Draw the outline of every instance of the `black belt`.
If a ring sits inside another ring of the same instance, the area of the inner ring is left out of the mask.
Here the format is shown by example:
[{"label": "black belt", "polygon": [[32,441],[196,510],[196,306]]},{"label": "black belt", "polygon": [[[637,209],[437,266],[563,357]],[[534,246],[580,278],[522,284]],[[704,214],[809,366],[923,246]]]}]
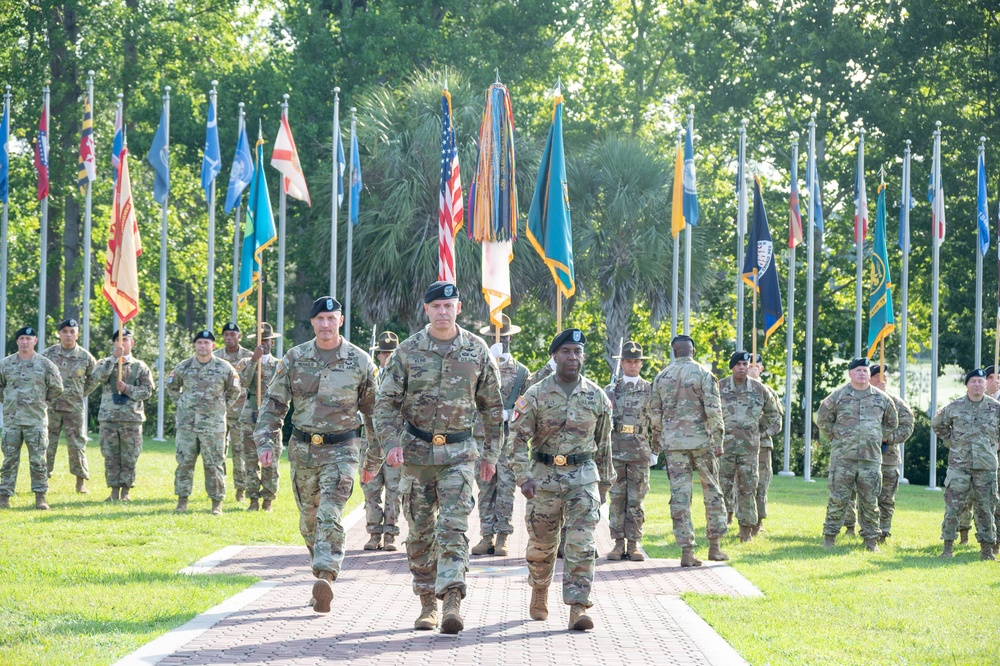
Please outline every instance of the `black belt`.
[{"label": "black belt", "polygon": [[303,441],[316,445],[330,445],[342,443],[360,437],[362,432],[362,428],[358,428],[353,430],[335,434],[310,434],[293,427],[292,431],[294,435]]},{"label": "black belt", "polygon": [[428,432],[418,428],[405,421],[405,428],[407,432],[424,441],[436,445],[441,445],[466,441],[472,437],[472,429],[469,429],[455,433],[447,434],[437,434]]},{"label": "black belt", "polygon": [[619,424],[614,427],[614,431],[623,434],[642,434],[643,430],[643,426],[637,425]]},{"label": "black belt", "polygon": [[539,452],[532,452],[533,459],[548,465],[564,466],[565,465],[578,465],[594,459],[593,454],[552,455]]}]

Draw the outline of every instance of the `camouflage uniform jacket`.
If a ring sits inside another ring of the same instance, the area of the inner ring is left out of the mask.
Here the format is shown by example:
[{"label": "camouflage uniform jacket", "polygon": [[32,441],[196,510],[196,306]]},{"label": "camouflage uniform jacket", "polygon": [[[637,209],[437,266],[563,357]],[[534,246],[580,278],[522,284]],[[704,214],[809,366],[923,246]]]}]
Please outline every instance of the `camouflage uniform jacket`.
[{"label": "camouflage uniform jacket", "polygon": [[[530,381],[532,374],[525,366],[508,354],[506,358],[497,359],[500,377],[500,389],[504,410],[510,412],[513,408],[514,401],[532,385]],[[477,412],[473,435],[476,441],[478,449],[481,456],[484,437],[484,430],[481,418]],[[518,373],[520,368],[524,368],[525,373],[524,380],[518,388],[518,395],[512,395],[514,390]],[[507,418],[504,422],[506,432],[508,423],[512,420],[512,414],[508,413]],[[507,444],[504,440],[504,449]]]},{"label": "camouflage uniform jacket", "polygon": [[71,349],[64,349],[60,343],[47,348],[40,353],[58,366],[63,382],[64,390],[61,395],[48,405],[49,409],[57,411],[68,411],[73,412],[81,410],[84,398],[94,391],[98,384],[91,376],[96,365],[96,359],[87,351],[77,344]]},{"label": "camouflage uniform jacket", "polygon": [[782,424],[779,410],[773,393],[758,380],[748,376],[742,386],[736,383],[733,377],[729,375],[718,382],[725,424],[725,437],[724,452],[736,454],[750,454],[759,451],[762,437],[765,433],[769,436],[780,431]]},{"label": "camouflage uniform jacket", "polygon": [[977,403],[964,396],[943,407],[932,420],[932,428],[949,449],[948,468],[980,470],[996,470],[998,466],[997,450],[1000,439],[1000,402],[987,396]]},{"label": "camouflage uniform jacket", "polygon": [[176,414],[177,429],[190,432],[207,433],[225,432],[227,428],[227,413],[242,392],[237,374],[230,363],[214,355],[209,362],[203,364],[194,357],[186,359],[177,365],[167,379],[168,391],[177,405]]},{"label": "camouflage uniform jacket", "polygon": [[772,437],[783,430],[784,409],[782,401],[778,397],[774,390],[761,382],[772,398],[777,407],[779,416],[777,425],[767,430],[761,430],[760,443],[760,448],[773,448],[773,442]]},{"label": "camouflage uniform jacket", "polygon": [[649,399],[652,387],[652,383],[640,377],[633,383],[627,382],[623,376],[614,385],[609,385],[604,389],[611,402],[613,414],[613,425],[611,438],[613,459],[630,462],[648,461],[651,454],[648,436],[642,417],[643,410]]},{"label": "camouflage uniform jacket", "polygon": [[155,390],[150,368],[141,360],[130,355],[123,357],[122,368],[122,378],[126,386],[124,394],[130,399],[123,404],[114,404],[114,395],[117,391],[117,360],[112,355],[98,362],[93,373],[94,381],[103,386],[99,414],[99,422],[121,422],[140,423],[145,422],[144,401],[150,398]]},{"label": "camouflage uniform jacket", "polygon": [[[571,487],[597,482],[602,496],[610,489],[616,479],[611,452],[612,411],[610,401],[597,384],[583,376],[569,397],[557,383],[553,375],[530,388],[516,403],[517,416],[512,426],[511,449],[511,465],[518,486],[532,478],[541,490],[558,491]],[[577,465],[550,465],[531,459],[534,452],[552,455],[593,454],[593,460]]]},{"label": "camouflage uniform jacket", "polygon": [[402,446],[406,463],[417,465],[443,465],[474,460],[478,457],[475,439],[471,437],[463,441],[435,445],[413,435],[404,428],[405,422],[428,433],[441,434],[459,433],[474,427],[477,411],[484,424],[483,460],[495,465],[503,447],[502,402],[498,366],[481,338],[460,327],[452,345],[442,356],[427,327],[401,342],[393,353],[380,382],[374,413],[376,440],[369,448],[364,468],[376,473],[387,452],[397,446]]},{"label": "camouflage uniform jacket", "polygon": [[3,403],[3,417],[5,425],[14,426],[47,428],[48,422],[47,404],[57,398],[63,391],[63,384],[59,369],[52,361],[38,353],[34,353],[28,361],[21,361],[16,353],[0,360],[0,397]]},{"label": "camouflage uniform jacket", "polygon": [[[230,425],[235,425],[239,420],[245,404],[248,402],[248,386],[245,382],[241,382],[241,393],[237,400],[228,411],[227,416],[227,420]],[[238,345],[237,351],[231,354],[223,347],[217,349],[213,352],[215,356],[227,361],[235,368],[241,360],[248,358],[252,355],[252,351]]]},{"label": "camouflage uniform jacket", "polygon": [[895,406],[891,398],[871,385],[863,390],[856,390],[848,383],[837,389],[823,400],[818,411],[817,422],[821,435],[831,443],[831,458],[838,457],[847,460],[881,462],[881,444],[888,439],[898,426],[898,419]]},{"label": "camouflage uniform jacket", "polygon": [[[375,373],[376,369],[371,357],[362,349],[342,338],[329,363],[325,363],[315,339],[294,347],[287,352],[278,364],[263,401],[254,432],[254,439],[259,454],[266,450],[274,450],[274,442],[280,441],[282,425],[290,406],[294,405],[292,425],[307,434],[338,434],[356,430],[363,425],[369,429],[376,394]],[[359,445],[355,438],[335,446],[343,462],[358,463]]]},{"label": "camouflage uniform jacket", "polygon": [[[251,354],[237,361],[234,367],[240,379],[241,386],[245,387],[245,396],[243,408],[239,413],[239,422],[250,424],[256,422],[254,414],[257,410],[257,371],[258,363],[251,362]],[[264,405],[264,397],[278,365],[278,359],[269,353],[260,357],[259,362],[261,373],[261,405]]]},{"label": "camouflage uniform jacket", "polygon": [[898,426],[885,441],[882,448],[882,465],[898,465],[900,461],[900,444],[906,441],[911,435],[914,429],[914,413],[904,400],[897,396],[886,393],[893,401],[897,411]]},{"label": "camouflage uniform jacket", "polygon": [[649,439],[654,453],[664,450],[690,450],[722,447],[725,434],[724,422],[717,382],[712,374],[694,361],[691,357],[682,357],[674,360],[656,376],[652,384],[650,398],[644,411],[643,422],[650,427]]}]

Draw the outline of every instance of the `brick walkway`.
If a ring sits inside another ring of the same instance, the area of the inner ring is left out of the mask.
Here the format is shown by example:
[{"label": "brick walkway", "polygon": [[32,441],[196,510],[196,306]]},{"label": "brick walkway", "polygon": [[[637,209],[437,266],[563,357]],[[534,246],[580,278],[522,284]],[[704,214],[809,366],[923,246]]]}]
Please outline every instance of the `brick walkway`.
[{"label": "brick walkway", "polygon": [[[361,549],[366,539],[363,516],[357,512],[348,517],[347,553],[330,614],[317,615],[307,605],[312,584],[305,547],[231,547],[185,571],[189,573],[237,573],[260,577],[263,581],[121,660],[118,664],[281,664],[308,665],[330,662],[369,664],[533,664],[620,664],[624,663],[739,664],[746,663],[677,596],[686,591],[755,597],[761,593],[735,571],[723,565],[681,570],[678,560],[649,559],[641,563],[611,563],[599,557],[591,610],[597,628],[587,633],[567,632],[568,606],[561,604],[561,562],[550,592],[550,618],[544,622],[531,621],[526,613],[530,594],[523,559],[527,536],[522,528],[512,536],[511,558],[472,557],[468,596],[461,606],[466,628],[458,637],[411,629],[420,605],[413,593],[405,553],[366,552]],[[607,553],[612,547],[605,519],[598,528],[598,553]],[[515,506],[515,525],[523,525],[524,501],[519,496]],[[469,533],[471,542],[478,541],[478,519],[474,512]]]}]

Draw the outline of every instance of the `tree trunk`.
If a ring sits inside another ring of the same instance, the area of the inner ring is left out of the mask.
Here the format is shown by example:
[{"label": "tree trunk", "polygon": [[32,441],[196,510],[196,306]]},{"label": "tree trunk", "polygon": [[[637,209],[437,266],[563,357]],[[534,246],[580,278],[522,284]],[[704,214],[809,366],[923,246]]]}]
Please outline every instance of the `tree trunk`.
[{"label": "tree trunk", "polygon": [[627,337],[627,328],[629,316],[633,305],[633,300],[631,296],[626,290],[612,287],[610,293],[606,293],[601,305],[605,320],[605,325],[607,333],[606,349],[606,359],[609,364],[610,372],[613,373],[616,361],[612,357],[617,355],[619,341]]}]

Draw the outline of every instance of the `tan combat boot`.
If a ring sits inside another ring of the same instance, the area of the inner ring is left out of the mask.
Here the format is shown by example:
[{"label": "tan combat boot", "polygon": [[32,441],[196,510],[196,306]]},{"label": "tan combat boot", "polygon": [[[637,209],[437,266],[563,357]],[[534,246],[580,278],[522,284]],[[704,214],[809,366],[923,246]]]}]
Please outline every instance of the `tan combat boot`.
[{"label": "tan combat boot", "polygon": [[35,492],[35,508],[38,510],[49,510],[49,506],[46,500],[46,493],[42,492]]},{"label": "tan combat boot", "polygon": [[259,498],[251,498],[250,503],[246,511],[255,511],[255,512],[260,510],[260,505]]},{"label": "tan combat boot", "polygon": [[959,544],[969,544],[969,534],[970,528],[960,528],[959,532],[960,536]]},{"label": "tan combat boot", "polygon": [[623,559],[625,552],[625,539],[616,539],[614,548],[607,555],[607,559],[610,561],[619,561]]},{"label": "tan combat boot", "polygon": [[87,494],[88,492],[85,483],[86,479],[83,477],[76,477],[76,492],[80,494]]},{"label": "tan combat boot", "polygon": [[175,510],[177,512],[188,512],[188,497],[178,497],[178,501]]},{"label": "tan combat boot", "polygon": [[314,584],[312,590],[313,608],[316,613],[330,613],[331,603],[334,597],[332,585],[336,577],[333,572],[325,571],[321,571],[318,575],[318,579]]},{"label": "tan combat boot", "polygon": [[236,492],[235,500],[236,502],[240,502],[244,501],[245,497],[245,491],[242,489],[237,489]]},{"label": "tan combat boot", "polygon": [[826,534],[828,535],[824,535],[824,540],[823,547],[827,549],[835,547],[835,543],[836,535],[832,535]]},{"label": "tan combat boot", "polygon": [[880,552],[878,545],[877,538],[865,538],[864,543],[865,549],[870,552]]},{"label": "tan combat boot", "polygon": [[130,502],[131,500],[129,492],[131,490],[126,486],[122,486],[120,493],[120,500],[123,502]]},{"label": "tan combat boot", "polygon": [[532,620],[543,621],[547,619],[548,615],[547,601],[548,597],[548,587],[541,588],[533,587],[529,608],[529,614]]},{"label": "tan combat boot", "polygon": [[496,537],[496,541],[494,549],[494,555],[501,557],[505,557],[510,553],[507,545],[508,535],[506,534],[498,534]]},{"label": "tan combat boot", "polygon": [[212,515],[222,515],[222,500],[212,500],[212,506],[211,511]]},{"label": "tan combat boot", "polygon": [[370,535],[369,540],[364,544],[363,549],[366,551],[375,551],[381,548],[382,539],[382,535],[379,533],[374,533]]},{"label": "tan combat boot", "polygon": [[702,565],[701,561],[695,558],[693,550],[693,547],[683,547],[682,550],[681,567],[697,567]]},{"label": "tan combat boot", "polygon": [[262,502],[261,510],[265,512],[272,512],[272,501],[274,500],[268,499],[264,499]]},{"label": "tan combat boot", "polygon": [[993,553],[993,543],[984,542],[980,544],[981,548],[980,559],[982,561],[996,561],[996,558]]},{"label": "tan combat boot", "polygon": [[112,487],[110,493],[109,497],[105,499],[105,502],[113,502],[119,500],[119,495],[121,488],[119,487]]},{"label": "tan combat boot", "polygon": [[719,538],[709,539],[710,548],[708,556],[710,561],[728,561],[730,556],[721,550]]},{"label": "tan combat boot", "polygon": [[460,590],[453,588],[447,590],[443,601],[442,614],[441,633],[448,634],[457,634],[464,629],[464,622],[460,612],[462,597]]},{"label": "tan combat boot", "polygon": [[727,526],[732,524],[734,516],[734,513],[730,511],[731,512],[727,512]]},{"label": "tan combat boot", "polygon": [[383,541],[382,550],[389,552],[394,552],[398,550],[398,548],[395,542],[395,535],[387,533],[383,534]]},{"label": "tan combat boot", "polygon": [[594,624],[593,619],[586,613],[587,609],[583,604],[575,603],[571,605],[569,625],[569,630],[584,631],[594,629]]},{"label": "tan combat boot", "polygon": [[738,537],[741,542],[746,543],[752,541],[751,526],[745,525],[740,525]]},{"label": "tan combat boot", "polygon": [[645,557],[643,553],[639,548],[638,541],[628,540],[627,547],[625,555],[632,561],[644,561]]},{"label": "tan combat boot", "polygon": [[9,500],[9,496],[5,495],[0,495],[0,509],[9,509],[10,507]]},{"label": "tan combat boot", "polygon": [[437,599],[433,593],[420,593],[421,607],[421,612],[419,617],[414,623],[414,628],[418,630],[431,630],[437,627],[438,623],[438,610]]},{"label": "tan combat boot", "polygon": [[938,556],[944,558],[953,558],[954,556],[953,548],[954,540],[944,540],[944,547],[943,552]]},{"label": "tan combat boot", "polygon": [[489,554],[495,552],[494,535],[483,535],[480,541],[469,550],[472,555],[480,556]]}]

